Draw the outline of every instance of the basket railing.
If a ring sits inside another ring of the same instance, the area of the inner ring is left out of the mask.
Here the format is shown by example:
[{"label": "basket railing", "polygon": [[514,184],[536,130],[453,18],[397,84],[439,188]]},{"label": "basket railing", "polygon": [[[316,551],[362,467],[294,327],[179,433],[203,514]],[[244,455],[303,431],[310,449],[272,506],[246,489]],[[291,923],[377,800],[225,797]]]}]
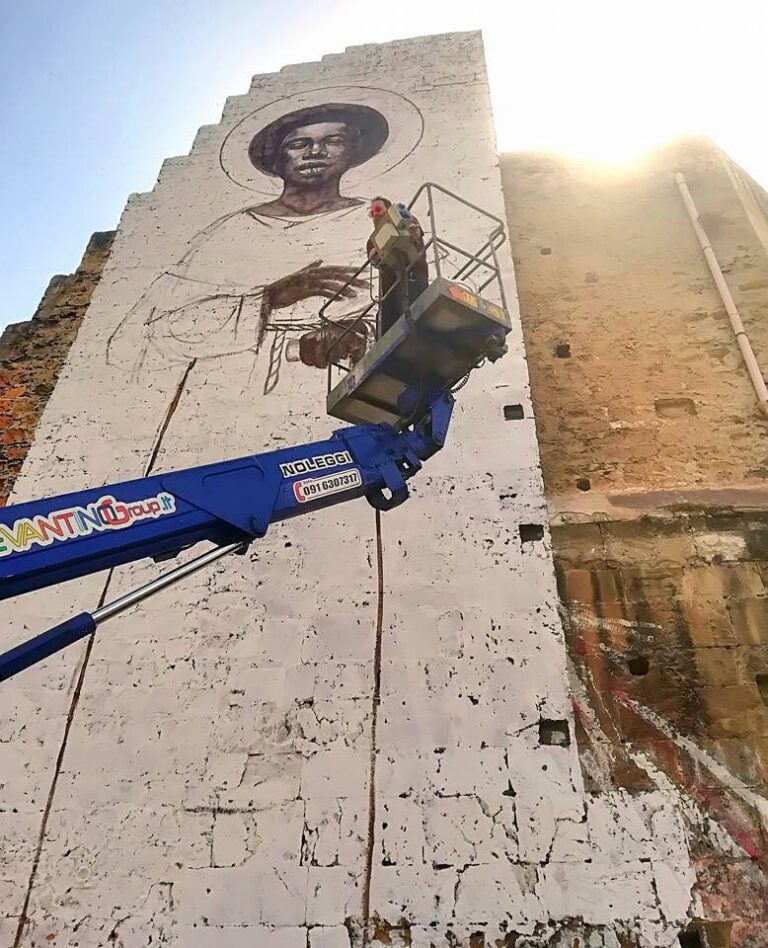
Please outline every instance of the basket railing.
[{"label": "basket railing", "polygon": [[[407,206],[412,210],[422,197],[426,198],[429,230],[422,253],[400,273],[395,281],[383,295],[373,293],[373,264],[367,259],[331,297],[324,302],[319,311],[321,328],[327,328],[328,344],[322,349],[327,362],[327,386],[329,393],[333,383],[333,369],[349,372],[350,366],[343,364],[344,340],[352,334],[365,330],[366,339],[373,320],[370,314],[375,310],[379,311],[383,302],[394,292],[399,293],[411,270],[427,257],[433,268],[435,277],[461,283],[479,272],[480,285],[470,288],[473,293],[480,294],[495,282],[502,306],[506,309],[506,300],[498,255],[498,251],[506,239],[506,227],[501,219],[446,188],[433,182],[425,182],[416,191]],[[492,221],[493,225],[482,245],[473,252],[454,243],[439,234],[435,206],[435,191]],[[371,273],[369,280],[371,301],[358,312],[334,318],[328,314],[328,309],[341,300],[348,301],[348,292],[366,269]],[[459,256],[461,263],[448,274],[444,272],[452,253]]]}]

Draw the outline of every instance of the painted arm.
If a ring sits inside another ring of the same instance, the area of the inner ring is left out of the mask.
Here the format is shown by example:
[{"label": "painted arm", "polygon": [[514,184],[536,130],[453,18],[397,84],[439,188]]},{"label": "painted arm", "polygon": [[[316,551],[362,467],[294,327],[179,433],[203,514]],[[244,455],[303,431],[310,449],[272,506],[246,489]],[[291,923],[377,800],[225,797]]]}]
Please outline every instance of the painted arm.
[{"label": "painted arm", "polygon": [[167,559],[204,540],[214,543],[212,550],[131,594],[92,613],[83,613],[0,656],[0,681],[11,676],[94,631],[101,622],[225,554],[240,551],[265,534],[270,524],[361,497],[381,511],[397,506],[408,498],[407,480],[444,445],[454,400],[447,394],[436,399],[419,425],[399,432],[388,425],[358,425],[335,431],[329,439],[251,456],[3,508],[0,512],[0,600],[141,559]]}]

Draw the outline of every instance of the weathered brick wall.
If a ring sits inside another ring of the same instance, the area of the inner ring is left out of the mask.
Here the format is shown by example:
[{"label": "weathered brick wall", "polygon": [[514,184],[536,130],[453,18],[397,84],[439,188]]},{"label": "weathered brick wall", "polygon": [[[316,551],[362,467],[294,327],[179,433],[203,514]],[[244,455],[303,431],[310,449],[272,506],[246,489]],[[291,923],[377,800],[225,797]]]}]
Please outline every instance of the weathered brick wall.
[{"label": "weathered brick wall", "polygon": [[580,756],[586,785],[596,799],[619,788],[632,796],[663,788],[678,794],[695,876],[692,927],[680,940],[685,947],[760,948],[768,943],[768,558],[767,423],[760,413],[727,318],[675,186],[674,172],[684,172],[761,364],[768,365],[768,249],[765,195],[708,142],[694,139],[676,143],[629,169],[613,172],[549,156],[513,155],[502,159],[521,305],[568,650]]},{"label": "weathered brick wall", "polygon": [[32,319],[26,322],[9,325],[0,337],[0,503],[5,503],[27,454],[41,416],[71,345],[76,336],[110,250],[115,232],[99,232],[91,237],[80,265],[74,274],[53,277]]}]

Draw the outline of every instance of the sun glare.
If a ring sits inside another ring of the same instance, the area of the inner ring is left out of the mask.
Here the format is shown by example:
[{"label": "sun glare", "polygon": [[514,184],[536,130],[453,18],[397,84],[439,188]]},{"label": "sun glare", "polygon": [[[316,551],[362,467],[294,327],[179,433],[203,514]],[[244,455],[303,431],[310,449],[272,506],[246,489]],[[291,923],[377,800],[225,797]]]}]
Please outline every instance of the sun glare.
[{"label": "sun glare", "polygon": [[726,7],[711,0],[647,0],[643,3],[591,0],[578,3],[554,1],[545,5],[514,3],[506,14],[495,8],[496,22],[483,23],[500,151],[546,150],[596,162],[622,163],[634,160],[652,148],[689,133],[711,137],[762,182],[768,185],[768,142],[757,101],[763,87],[761,43],[768,25],[768,5],[735,0]]}]

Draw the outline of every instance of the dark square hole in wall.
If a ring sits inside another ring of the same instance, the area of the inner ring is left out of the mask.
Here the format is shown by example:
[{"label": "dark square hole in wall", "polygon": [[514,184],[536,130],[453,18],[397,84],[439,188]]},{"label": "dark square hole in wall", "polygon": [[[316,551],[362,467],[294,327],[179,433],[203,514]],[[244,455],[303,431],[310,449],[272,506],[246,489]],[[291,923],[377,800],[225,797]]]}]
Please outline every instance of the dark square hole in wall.
[{"label": "dark square hole in wall", "polygon": [[649,673],[649,662],[647,658],[643,656],[635,656],[627,660],[627,666],[631,674],[637,676],[643,676]]},{"label": "dark square hole in wall", "polygon": [[706,947],[701,934],[699,931],[691,930],[679,934],[678,939],[681,948],[706,948]]},{"label": "dark square hole in wall", "polygon": [[519,524],[519,534],[522,543],[528,543],[542,540],[544,537],[544,529],[543,525],[537,524]]},{"label": "dark square hole in wall", "polygon": [[755,680],[764,704],[768,705],[768,674],[762,673],[755,676]]},{"label": "dark square hole in wall", "polygon": [[520,404],[514,404],[510,405],[505,405],[503,409],[505,420],[522,420],[524,416],[523,406]]},{"label": "dark square hole in wall", "polygon": [[556,345],[555,350],[555,354],[557,358],[571,358],[571,352],[570,345],[566,343],[561,343]]},{"label": "dark square hole in wall", "polygon": [[660,399],[656,399],[654,403],[656,413],[661,417],[677,418],[691,416],[695,416],[697,413],[695,405],[692,399],[688,398],[664,398]]},{"label": "dark square hole in wall", "polygon": [[570,746],[570,734],[567,720],[553,720],[541,719],[539,722],[539,742],[541,745],[556,746]]}]

